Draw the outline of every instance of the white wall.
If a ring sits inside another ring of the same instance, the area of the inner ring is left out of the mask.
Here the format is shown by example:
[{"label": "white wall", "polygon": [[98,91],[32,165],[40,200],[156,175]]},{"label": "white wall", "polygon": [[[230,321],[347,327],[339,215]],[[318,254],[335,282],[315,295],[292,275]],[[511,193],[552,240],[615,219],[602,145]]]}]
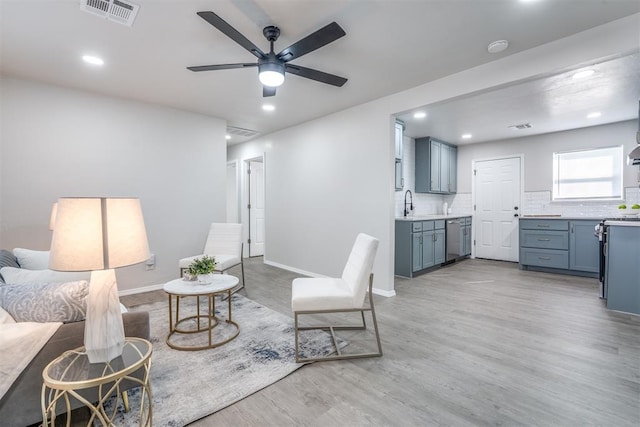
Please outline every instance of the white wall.
[{"label": "white wall", "polygon": [[147,272],[143,264],[117,270],[120,291],[161,283],[178,276],[177,259],[201,252],[210,221],[225,222],[226,178],[226,124],[223,120],[163,107],[112,98],[21,80],[2,78],[0,82],[1,99],[0,136],[0,247],[10,249],[17,247],[48,250],[51,234],[47,227],[52,202],[63,196],[128,196],[141,198],[151,252],[156,253],[157,267]]},{"label": "white wall", "polygon": [[[553,153],[581,149],[599,148],[618,145],[624,145],[625,156],[636,146],[635,137],[638,125],[637,120],[623,122],[547,134],[459,146],[458,151],[458,188],[460,192],[471,192],[472,163],[473,159],[482,159],[515,154],[524,154],[524,191],[552,191],[553,163]],[[623,183],[626,188],[637,185],[637,167],[625,165]]]},{"label": "white wall", "polygon": [[379,237],[380,244],[374,268],[376,275],[375,287],[381,293],[393,296],[394,204],[394,125],[393,114],[508,83],[530,78],[622,52],[638,49],[639,45],[637,25],[639,14],[612,23],[434,81],[427,84],[275,133],[263,136],[257,140],[229,149],[229,160],[246,158],[266,151],[266,247],[265,260],[316,274],[331,275],[339,274],[356,234],[362,231]]}]

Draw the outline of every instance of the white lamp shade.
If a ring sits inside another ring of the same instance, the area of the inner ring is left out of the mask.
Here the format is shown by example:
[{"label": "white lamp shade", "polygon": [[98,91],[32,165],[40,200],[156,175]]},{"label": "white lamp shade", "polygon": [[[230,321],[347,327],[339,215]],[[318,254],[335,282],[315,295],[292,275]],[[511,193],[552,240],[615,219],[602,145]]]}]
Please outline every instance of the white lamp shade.
[{"label": "white lamp shade", "polygon": [[140,201],[133,198],[59,198],[53,231],[50,258],[50,268],[54,270],[69,271],[80,271],[112,269],[142,262],[149,258],[149,249]]},{"label": "white lamp shade", "polygon": [[56,202],[54,204],[53,202],[51,213],[50,215],[49,230],[53,231],[52,230],[54,229],[55,221],[57,215],[57,211],[58,203]]}]

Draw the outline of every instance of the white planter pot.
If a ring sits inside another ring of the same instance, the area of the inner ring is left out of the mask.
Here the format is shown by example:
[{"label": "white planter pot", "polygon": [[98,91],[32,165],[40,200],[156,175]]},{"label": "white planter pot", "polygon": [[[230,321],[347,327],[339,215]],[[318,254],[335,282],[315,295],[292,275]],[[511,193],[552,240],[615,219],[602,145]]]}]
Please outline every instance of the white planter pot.
[{"label": "white planter pot", "polygon": [[198,274],[198,282],[201,284],[208,284],[212,282],[213,278],[213,273],[210,273],[206,274]]}]

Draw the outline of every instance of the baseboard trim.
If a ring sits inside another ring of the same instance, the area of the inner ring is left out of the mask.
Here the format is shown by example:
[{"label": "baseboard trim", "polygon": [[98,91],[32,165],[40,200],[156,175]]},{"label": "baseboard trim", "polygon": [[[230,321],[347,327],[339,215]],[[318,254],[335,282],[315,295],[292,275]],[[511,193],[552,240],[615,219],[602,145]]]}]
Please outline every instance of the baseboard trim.
[{"label": "baseboard trim", "polygon": [[164,284],[158,284],[154,285],[151,285],[143,287],[119,291],[119,296],[124,296],[131,295],[148,292],[158,290],[162,290],[164,286]]},{"label": "baseboard trim", "polygon": [[[271,261],[265,259],[263,262],[268,265],[296,273],[315,278],[324,278],[328,277],[328,276],[315,273],[282,264]],[[396,296],[395,290],[384,290],[374,287],[372,290],[374,294],[386,297],[392,297]]]}]

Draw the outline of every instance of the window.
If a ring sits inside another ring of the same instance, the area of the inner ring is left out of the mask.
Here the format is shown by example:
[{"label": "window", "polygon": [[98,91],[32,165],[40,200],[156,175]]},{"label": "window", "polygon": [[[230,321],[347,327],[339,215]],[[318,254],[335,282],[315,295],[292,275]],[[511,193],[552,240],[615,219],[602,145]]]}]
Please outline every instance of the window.
[{"label": "window", "polygon": [[622,180],[623,146],[612,147],[560,153],[553,153],[553,200],[592,199],[622,199]]}]

